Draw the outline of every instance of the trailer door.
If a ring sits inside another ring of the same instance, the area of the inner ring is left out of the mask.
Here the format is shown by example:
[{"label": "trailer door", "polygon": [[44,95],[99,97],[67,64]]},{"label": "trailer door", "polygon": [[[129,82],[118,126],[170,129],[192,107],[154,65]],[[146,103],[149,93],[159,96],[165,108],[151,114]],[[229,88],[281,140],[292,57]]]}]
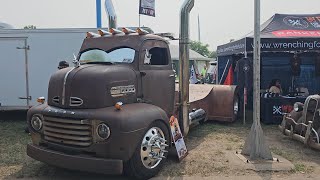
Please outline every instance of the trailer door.
[{"label": "trailer door", "polygon": [[27,80],[27,64],[26,55],[27,51],[26,42],[26,38],[0,38],[0,99],[0,109],[8,109],[12,108],[24,109],[28,107],[28,102],[30,98],[28,97]]}]

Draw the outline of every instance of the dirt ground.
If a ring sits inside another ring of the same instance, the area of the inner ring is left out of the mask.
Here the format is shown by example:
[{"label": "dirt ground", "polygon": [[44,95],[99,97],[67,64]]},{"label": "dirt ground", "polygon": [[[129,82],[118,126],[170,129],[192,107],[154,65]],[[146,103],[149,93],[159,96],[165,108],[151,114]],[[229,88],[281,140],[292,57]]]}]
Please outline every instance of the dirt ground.
[{"label": "dirt ground", "polygon": [[[174,156],[170,156],[161,172],[159,173],[158,178],[165,177],[181,177],[185,176],[204,177],[235,177],[239,176],[244,177],[261,177],[261,179],[269,179],[272,177],[288,179],[302,177],[298,179],[304,179],[311,178],[315,179],[320,178],[320,152],[315,151],[306,147],[302,144],[282,135],[276,126],[263,126],[264,132],[267,140],[273,153],[275,153],[289,160],[293,163],[295,168],[293,170],[284,172],[257,172],[250,170],[246,170],[233,166],[226,156],[226,152],[235,151],[241,149],[248,134],[250,129],[249,125],[245,126],[238,124],[228,124],[206,123],[206,124],[197,126],[193,128],[187,138],[185,138],[189,154],[183,161],[179,163]],[[58,168],[47,165],[29,158],[26,154],[26,144],[31,141],[28,134],[24,133],[25,121],[21,119],[9,120],[0,120],[0,179],[14,179],[18,178],[29,179],[120,179],[127,179],[124,177],[117,177],[73,171]]]}]

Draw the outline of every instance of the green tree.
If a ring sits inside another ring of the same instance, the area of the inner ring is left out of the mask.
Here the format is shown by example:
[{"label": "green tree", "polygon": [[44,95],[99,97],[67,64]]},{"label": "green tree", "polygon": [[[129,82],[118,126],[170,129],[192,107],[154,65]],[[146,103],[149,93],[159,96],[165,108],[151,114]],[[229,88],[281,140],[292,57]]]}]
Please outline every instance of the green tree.
[{"label": "green tree", "polygon": [[217,52],[216,51],[212,51],[208,57],[211,58],[216,58],[217,56]]},{"label": "green tree", "polygon": [[191,49],[206,57],[211,58],[216,58],[217,55],[215,51],[210,51],[209,49],[209,45],[207,44],[203,44],[202,42],[196,41],[191,41],[190,46]]},{"label": "green tree", "polygon": [[23,29],[36,29],[36,26],[32,25],[28,25],[23,27],[25,28]]}]

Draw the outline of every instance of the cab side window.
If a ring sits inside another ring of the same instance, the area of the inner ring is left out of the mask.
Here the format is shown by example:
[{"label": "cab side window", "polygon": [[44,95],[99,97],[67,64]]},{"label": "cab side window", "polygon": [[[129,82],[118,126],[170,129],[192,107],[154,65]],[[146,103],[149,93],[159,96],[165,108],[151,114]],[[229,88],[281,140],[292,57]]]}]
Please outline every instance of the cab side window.
[{"label": "cab side window", "polygon": [[151,65],[168,65],[169,62],[168,61],[169,58],[168,57],[167,49],[166,48],[154,47],[149,50],[150,64]]}]

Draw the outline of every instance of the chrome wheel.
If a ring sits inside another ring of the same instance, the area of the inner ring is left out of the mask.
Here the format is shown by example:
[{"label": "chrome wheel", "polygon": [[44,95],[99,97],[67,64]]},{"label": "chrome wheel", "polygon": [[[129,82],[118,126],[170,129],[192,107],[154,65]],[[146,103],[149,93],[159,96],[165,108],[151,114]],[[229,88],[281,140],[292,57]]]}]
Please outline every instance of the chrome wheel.
[{"label": "chrome wheel", "polygon": [[169,151],[165,150],[167,146],[165,136],[163,132],[160,128],[156,127],[151,127],[144,136],[141,146],[141,160],[144,166],[149,169],[153,169],[159,165],[163,158],[165,158],[164,154]]}]

